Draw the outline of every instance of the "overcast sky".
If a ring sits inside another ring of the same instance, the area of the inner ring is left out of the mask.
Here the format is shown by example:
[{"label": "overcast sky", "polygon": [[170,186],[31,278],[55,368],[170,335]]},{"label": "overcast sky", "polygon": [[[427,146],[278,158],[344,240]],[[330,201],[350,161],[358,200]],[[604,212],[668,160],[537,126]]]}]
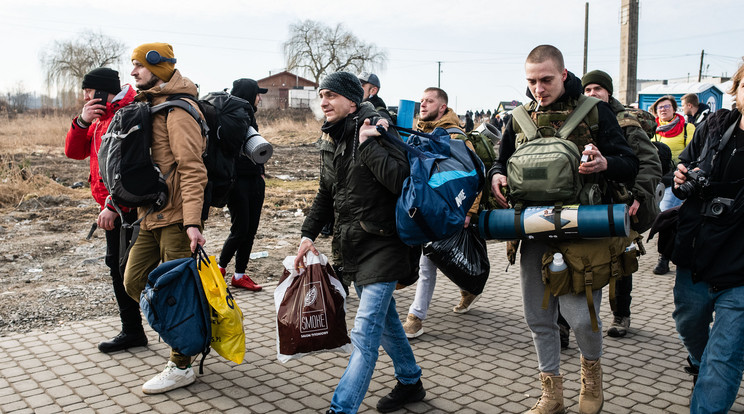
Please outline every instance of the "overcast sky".
[{"label": "overcast sky", "polygon": [[[425,87],[438,85],[438,61],[441,65],[441,86],[450,95],[450,103],[460,114],[469,109],[494,109],[500,100],[525,100],[524,59],[534,46],[549,42],[563,51],[568,69],[580,76],[583,68],[584,0],[522,0],[398,1],[276,0],[247,1],[231,0],[157,0],[133,2],[109,2],[101,0],[0,0],[0,34],[3,63],[0,69],[0,94],[10,91],[21,82],[27,91],[45,92],[39,55],[56,41],[72,40],[84,29],[99,31],[126,44],[129,50],[142,43],[159,41],[173,44],[179,71],[200,85],[202,93],[230,87],[234,79],[244,77],[259,79],[284,69],[282,44],[288,37],[288,24],[308,18],[332,25],[343,23],[361,40],[374,43],[388,52],[387,65],[377,72],[382,82],[380,95],[390,106],[402,99],[419,100]],[[688,77],[696,82],[701,52],[705,50],[704,67],[709,75],[732,75],[744,54],[744,29],[740,20],[744,10],[743,0],[686,0],[672,1],[640,0],[638,77],[644,80]],[[589,37],[588,70],[603,69],[616,79],[619,72],[620,29],[619,18],[620,0],[593,0],[589,2]],[[131,82],[129,55],[119,69],[122,82]]]}]

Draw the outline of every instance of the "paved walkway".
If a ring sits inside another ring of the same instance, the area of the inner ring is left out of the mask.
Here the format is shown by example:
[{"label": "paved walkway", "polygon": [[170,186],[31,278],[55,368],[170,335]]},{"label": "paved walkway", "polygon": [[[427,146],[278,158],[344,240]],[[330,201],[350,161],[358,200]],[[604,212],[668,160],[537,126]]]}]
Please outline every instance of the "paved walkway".
[{"label": "paved walkway", "polygon": [[[212,352],[205,362],[205,371],[192,386],[162,395],[147,396],[142,393],[141,384],[163,369],[169,349],[148,326],[149,346],[109,355],[99,353],[95,344],[118,333],[118,320],[113,318],[90,321],[49,331],[0,337],[0,412],[11,413],[319,413],[327,410],[334,388],[346,365],[347,356],[327,353],[281,364],[276,359],[273,286],[259,293],[236,292],[238,302],[244,312],[248,351],[244,363],[236,366]],[[460,297],[457,287],[441,274],[423,336],[412,341],[415,354],[423,370],[427,399],[408,408],[412,413],[522,413],[531,407],[540,392],[534,348],[522,315],[517,266],[505,273],[504,245],[491,242],[492,272],[484,294],[469,314],[459,315],[450,310]],[[671,318],[673,273],[660,277],[651,273],[657,254],[646,255],[634,279],[631,332],[626,339],[605,338],[603,362],[605,390],[604,413],[686,413],[691,380],[682,370],[685,355]],[[374,412],[375,403],[394,386],[392,362],[382,350],[367,396],[359,412]],[[562,353],[567,411],[578,412],[579,355],[572,336],[570,349]],[[405,315],[415,293],[412,287],[395,293],[400,315]],[[349,328],[359,300],[353,294],[349,301]],[[606,300],[600,316],[607,323],[612,320]],[[744,412],[742,390],[732,412]]]}]

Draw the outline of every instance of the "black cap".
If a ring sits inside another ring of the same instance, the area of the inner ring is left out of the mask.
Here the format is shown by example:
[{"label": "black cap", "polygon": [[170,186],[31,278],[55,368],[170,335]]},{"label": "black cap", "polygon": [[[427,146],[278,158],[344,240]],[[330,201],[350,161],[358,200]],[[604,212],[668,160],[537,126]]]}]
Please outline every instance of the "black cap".
[{"label": "black cap", "polygon": [[258,94],[264,94],[268,92],[268,89],[264,88],[260,88],[258,84],[255,80],[248,78],[242,78],[234,81],[232,89],[231,94],[243,99],[247,101],[253,105],[255,101]]},{"label": "black cap", "polygon": [[348,98],[351,101],[358,105],[363,101],[364,91],[358,78],[352,73],[340,71],[329,74],[324,78],[319,87],[319,91],[326,89]]},{"label": "black cap", "polygon": [[85,75],[84,76],[82,84],[82,89],[92,89],[104,91],[116,95],[121,91],[121,86],[118,71],[109,68],[101,67],[92,70]]}]

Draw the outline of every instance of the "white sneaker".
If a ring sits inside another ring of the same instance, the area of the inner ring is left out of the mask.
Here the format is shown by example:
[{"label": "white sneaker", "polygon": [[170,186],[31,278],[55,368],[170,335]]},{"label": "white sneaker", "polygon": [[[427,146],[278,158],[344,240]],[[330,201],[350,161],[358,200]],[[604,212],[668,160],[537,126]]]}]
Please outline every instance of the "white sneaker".
[{"label": "white sneaker", "polygon": [[180,369],[173,361],[169,361],[163,371],[145,383],[142,387],[143,394],[159,394],[178,388],[187,386],[195,382],[195,375],[193,370],[190,366],[185,369]]}]

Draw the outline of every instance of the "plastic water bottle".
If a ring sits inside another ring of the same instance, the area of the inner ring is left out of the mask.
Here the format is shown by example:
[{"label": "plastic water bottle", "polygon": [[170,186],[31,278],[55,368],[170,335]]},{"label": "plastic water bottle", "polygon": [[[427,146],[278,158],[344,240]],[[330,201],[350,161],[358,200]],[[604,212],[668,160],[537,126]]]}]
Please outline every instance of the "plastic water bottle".
[{"label": "plastic water bottle", "polygon": [[258,252],[250,253],[249,258],[252,259],[256,259],[268,257],[268,252],[266,251],[260,251],[262,252]]},{"label": "plastic water bottle", "polygon": [[632,242],[625,250],[626,252],[630,252],[636,250],[637,248],[637,246],[635,242]]},{"label": "plastic water bottle", "polygon": [[555,253],[553,256],[553,260],[550,264],[549,266],[549,270],[554,273],[556,273],[566,269],[567,265],[564,260],[563,255],[560,253]]}]

